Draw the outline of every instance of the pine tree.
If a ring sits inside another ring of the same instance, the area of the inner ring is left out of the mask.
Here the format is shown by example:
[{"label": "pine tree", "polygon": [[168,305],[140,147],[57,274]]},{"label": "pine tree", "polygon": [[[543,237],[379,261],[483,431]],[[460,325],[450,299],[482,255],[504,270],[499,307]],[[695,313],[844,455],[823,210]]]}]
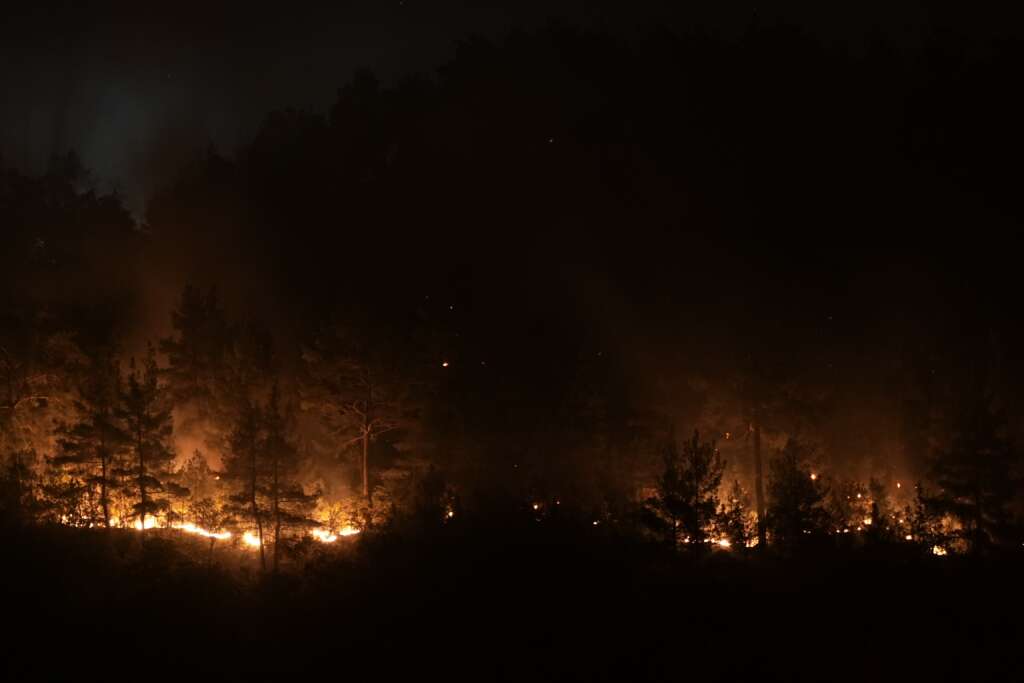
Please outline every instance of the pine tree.
[{"label": "pine tree", "polygon": [[371,445],[386,434],[409,429],[412,425],[410,387],[412,383],[401,376],[397,362],[366,341],[358,340],[338,325],[327,327],[303,354],[309,381],[304,393],[303,406],[320,414],[334,433],[340,438],[340,450],[357,444],[360,452],[360,471],[362,495],[372,506],[372,490],[369,459]]},{"label": "pine tree", "polygon": [[229,437],[230,448],[225,457],[224,462],[226,475],[238,485],[236,492],[230,499],[234,505],[233,511],[242,516],[248,516],[256,528],[259,545],[261,569],[266,572],[265,546],[263,524],[266,513],[265,507],[262,503],[263,488],[262,483],[265,478],[265,466],[263,461],[261,428],[262,416],[258,405],[250,401],[245,401]]},{"label": "pine tree", "polygon": [[196,449],[191,457],[182,466],[178,476],[183,485],[189,490],[191,498],[196,501],[208,498],[215,498],[217,493],[218,476],[209,466],[203,453]]},{"label": "pine tree", "polygon": [[666,517],[670,526],[669,533],[674,547],[681,532],[690,542],[702,548],[708,530],[714,523],[719,506],[718,492],[725,464],[713,442],[701,442],[696,430],[691,440],[685,441],[680,452],[673,437],[666,446],[663,458],[664,468],[657,485],[657,496],[653,502],[656,510]]},{"label": "pine tree", "polygon": [[839,533],[847,533],[864,531],[865,520],[872,519],[873,524],[872,503],[869,491],[862,483],[843,477],[830,478],[824,504],[830,526],[837,529]]},{"label": "pine tree", "polygon": [[768,520],[773,536],[773,541],[781,545],[799,545],[806,536],[824,532],[827,525],[828,515],[823,507],[825,493],[818,479],[812,479],[810,470],[805,464],[810,455],[809,450],[791,437],[784,447],[770,463],[768,494]]},{"label": "pine tree", "polygon": [[225,402],[228,362],[237,332],[230,327],[214,288],[205,293],[192,286],[185,286],[177,307],[170,315],[174,334],[160,341],[160,350],[167,356],[168,366],[164,372],[169,396],[177,412],[177,432],[196,433],[207,447],[219,450],[224,448],[229,424],[234,415],[231,405]]},{"label": "pine tree", "polygon": [[124,466],[128,439],[118,412],[121,389],[120,367],[111,354],[95,358],[80,388],[74,404],[79,418],[70,423],[62,423],[58,429],[59,453],[53,464],[63,468],[68,475],[98,490],[99,515],[104,527],[110,528],[111,512],[110,493],[118,484],[114,472]]},{"label": "pine tree", "polygon": [[299,454],[288,434],[288,419],[282,410],[279,389],[275,384],[263,416],[263,436],[260,446],[269,469],[269,498],[274,527],[273,571],[278,572],[283,537],[282,532],[285,527],[306,527],[312,525],[309,515],[316,503],[316,496],[306,495],[301,485],[294,478],[299,466]]},{"label": "pine tree", "polygon": [[126,388],[122,393],[118,414],[123,423],[131,459],[133,483],[137,492],[137,500],[133,507],[133,515],[138,517],[141,528],[145,530],[146,518],[168,508],[168,500],[154,495],[164,491],[164,481],[169,475],[169,468],[175,457],[170,442],[172,431],[171,413],[158,380],[158,369],[154,350],[151,346],[142,369],[136,368],[136,361],[132,359]]},{"label": "pine tree", "polygon": [[979,552],[1000,542],[1008,533],[1012,519],[1011,506],[1017,493],[1019,478],[1019,454],[1008,436],[1006,416],[994,408],[992,399],[988,396],[968,403],[959,414],[952,441],[948,447],[935,453],[931,463],[931,475],[939,491],[925,498],[925,504],[931,514],[950,517],[959,524],[958,536],[974,552]]},{"label": "pine tree", "polygon": [[757,535],[756,517],[752,517],[750,506],[749,494],[744,490],[738,481],[734,481],[729,494],[727,502],[723,504],[719,512],[719,527],[721,535],[728,540],[732,547],[741,548],[746,548]]}]

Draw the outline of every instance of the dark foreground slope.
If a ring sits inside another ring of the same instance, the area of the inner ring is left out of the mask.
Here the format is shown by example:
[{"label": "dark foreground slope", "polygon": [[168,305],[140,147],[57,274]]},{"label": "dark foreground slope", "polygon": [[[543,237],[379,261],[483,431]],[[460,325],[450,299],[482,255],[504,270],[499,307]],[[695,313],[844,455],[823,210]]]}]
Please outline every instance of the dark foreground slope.
[{"label": "dark foreground slope", "polygon": [[201,545],[185,540],[151,538],[143,549],[129,531],[121,539],[63,529],[7,529],[3,534],[4,678],[20,680],[49,679],[261,679],[273,673],[293,681],[305,671],[338,679],[493,680],[949,680],[1020,679],[1021,673],[1020,561],[1009,559],[976,563],[957,558],[923,558],[882,550],[799,558],[742,558],[722,551],[700,559],[673,557],[652,546],[578,530],[507,525],[498,530],[446,529],[437,534],[368,538],[323,552],[318,548],[276,580],[260,580],[243,554],[222,551],[213,569],[206,567]]}]

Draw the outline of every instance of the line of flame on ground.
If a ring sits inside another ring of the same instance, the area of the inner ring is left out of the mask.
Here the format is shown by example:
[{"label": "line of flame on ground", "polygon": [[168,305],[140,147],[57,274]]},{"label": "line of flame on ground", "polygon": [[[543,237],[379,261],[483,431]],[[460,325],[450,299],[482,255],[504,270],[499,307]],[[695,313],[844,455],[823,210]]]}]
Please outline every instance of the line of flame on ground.
[{"label": "line of flame on ground", "polygon": [[[144,523],[137,519],[132,526],[135,530],[166,528],[170,528],[205,537],[220,540],[231,539],[233,535],[230,531],[212,532],[190,522],[175,522],[165,526],[160,526],[156,517],[147,516]],[[346,537],[359,534],[362,530],[350,526],[346,526],[336,532],[323,528],[313,528],[308,535],[320,543],[334,543],[340,537]],[[256,532],[246,531],[241,535],[241,540],[244,547],[259,548],[261,543]],[[116,518],[111,518],[111,526],[118,526],[121,522]]]}]

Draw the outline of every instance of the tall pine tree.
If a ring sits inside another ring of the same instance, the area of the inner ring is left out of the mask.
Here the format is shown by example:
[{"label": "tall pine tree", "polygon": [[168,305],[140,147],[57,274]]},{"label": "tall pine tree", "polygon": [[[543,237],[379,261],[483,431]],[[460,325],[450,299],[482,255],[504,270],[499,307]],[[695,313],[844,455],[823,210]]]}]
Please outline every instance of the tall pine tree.
[{"label": "tall pine tree", "polygon": [[163,480],[169,476],[169,469],[174,457],[170,441],[172,434],[172,422],[171,413],[158,379],[158,369],[154,350],[151,346],[142,368],[137,368],[135,358],[131,360],[127,384],[122,394],[118,414],[123,423],[130,455],[132,476],[137,498],[132,510],[141,528],[145,529],[147,516],[154,515],[168,508],[168,501],[158,495],[164,491]]},{"label": "tall pine tree", "polygon": [[950,517],[960,525],[958,535],[973,552],[979,552],[1000,542],[1007,536],[1012,522],[1011,506],[1018,491],[1020,457],[1009,437],[1005,415],[994,407],[992,397],[984,396],[967,402],[956,418],[953,438],[949,446],[935,453],[931,463],[931,475],[939,491],[925,498],[925,506],[933,515]]}]

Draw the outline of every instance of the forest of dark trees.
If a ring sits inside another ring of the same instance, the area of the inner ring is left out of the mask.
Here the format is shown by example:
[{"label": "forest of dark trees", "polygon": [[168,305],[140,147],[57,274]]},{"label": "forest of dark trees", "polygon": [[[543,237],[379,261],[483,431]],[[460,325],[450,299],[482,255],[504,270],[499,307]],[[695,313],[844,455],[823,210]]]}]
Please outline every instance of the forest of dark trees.
[{"label": "forest of dark trees", "polygon": [[477,680],[708,680],[905,678],[1012,679],[1020,673],[1020,582],[1024,545],[1019,279],[1021,205],[1017,193],[1024,110],[1013,94],[1024,51],[1017,42],[976,43],[950,29],[926,33],[914,50],[874,35],[852,53],[790,26],[754,20],[739,38],[658,30],[632,40],[560,24],[492,39],[466,38],[440,70],[384,81],[365,68],[343,75],[330,111],[275,110],[239,149],[202,148],[134,214],[118,193],[103,193],[73,149],[60,153],[40,175],[0,163],[0,541],[5,549],[2,599],[18,627],[1,668],[15,679],[119,678],[132,668],[205,677],[327,668],[341,676],[436,671]]}]

